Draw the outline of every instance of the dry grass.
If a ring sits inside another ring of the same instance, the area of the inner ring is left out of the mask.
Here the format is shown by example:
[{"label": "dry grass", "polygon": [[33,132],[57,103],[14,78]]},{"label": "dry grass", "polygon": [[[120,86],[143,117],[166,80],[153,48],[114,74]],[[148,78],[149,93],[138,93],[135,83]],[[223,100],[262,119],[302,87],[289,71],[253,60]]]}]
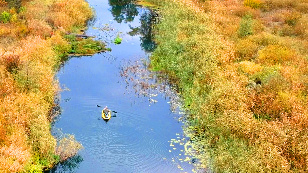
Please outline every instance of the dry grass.
[{"label": "dry grass", "polygon": [[61,0],[57,0],[52,4],[51,9],[51,13],[49,13],[49,19],[53,26],[57,27],[61,27],[67,30],[72,29],[73,26],[84,26],[86,21],[93,16],[93,13],[89,6],[85,1],[81,0],[65,0],[67,1]]}]

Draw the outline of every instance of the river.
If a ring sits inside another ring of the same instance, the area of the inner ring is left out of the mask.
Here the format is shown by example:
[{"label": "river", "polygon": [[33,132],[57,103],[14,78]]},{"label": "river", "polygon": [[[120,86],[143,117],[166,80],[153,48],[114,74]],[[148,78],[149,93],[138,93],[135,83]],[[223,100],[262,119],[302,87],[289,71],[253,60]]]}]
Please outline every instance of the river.
[{"label": "river", "polygon": [[[150,78],[154,75],[142,68],[143,60],[147,61],[150,53],[155,47],[151,34],[151,25],[154,19],[153,14],[150,10],[136,5],[129,0],[89,0],[90,5],[94,8],[96,15],[95,20],[89,23],[89,27],[86,33],[108,43],[107,47],[113,51],[82,57],[72,57],[62,66],[57,75],[60,85],[64,89],[60,94],[59,104],[62,110],[53,125],[54,134],[59,128],[64,133],[73,135],[83,145],[83,149],[74,157],[56,166],[51,172],[114,172],[119,173],[138,172],[160,172],[164,173],[171,172],[192,172],[193,167],[183,151],[184,147],[183,142],[177,143],[172,141],[180,141],[183,137],[182,124],[178,119],[180,115],[171,110],[169,97],[166,93],[155,91],[150,88],[151,93],[143,94],[137,91],[145,87],[136,81],[141,81],[150,76],[148,81],[156,83]],[[106,123],[101,117],[101,111],[105,105],[118,113]],[[121,44],[116,45],[112,42],[118,35],[123,39]],[[139,64],[138,68],[134,68],[136,64]],[[134,74],[134,70],[139,72]]]}]

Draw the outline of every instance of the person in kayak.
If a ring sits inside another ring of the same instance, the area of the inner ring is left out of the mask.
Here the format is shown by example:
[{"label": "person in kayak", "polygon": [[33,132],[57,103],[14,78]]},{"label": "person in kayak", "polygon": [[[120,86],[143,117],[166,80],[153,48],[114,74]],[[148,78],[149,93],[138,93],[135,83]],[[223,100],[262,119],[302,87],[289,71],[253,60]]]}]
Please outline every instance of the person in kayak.
[{"label": "person in kayak", "polygon": [[104,109],[103,110],[103,111],[106,117],[108,117],[108,114],[110,111],[106,105]]}]

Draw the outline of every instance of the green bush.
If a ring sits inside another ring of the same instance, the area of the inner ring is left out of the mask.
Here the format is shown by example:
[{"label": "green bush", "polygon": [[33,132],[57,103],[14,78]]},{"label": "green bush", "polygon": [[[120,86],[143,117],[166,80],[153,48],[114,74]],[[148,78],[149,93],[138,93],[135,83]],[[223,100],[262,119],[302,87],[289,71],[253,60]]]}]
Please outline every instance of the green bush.
[{"label": "green bush", "polygon": [[92,54],[103,51],[108,50],[104,47],[106,47],[106,45],[100,41],[94,40],[91,38],[87,38],[85,39],[79,38],[73,35],[64,36],[71,45],[71,48],[69,52],[67,53],[72,54],[82,54],[86,55],[88,54]]},{"label": "green bush", "polygon": [[247,15],[243,16],[241,21],[240,24],[238,31],[238,36],[241,37],[245,37],[253,34],[253,27],[254,21],[252,15]]},{"label": "green bush", "polygon": [[10,20],[12,16],[9,12],[8,12],[5,11],[1,13],[0,20],[2,23],[6,23],[10,22]]}]

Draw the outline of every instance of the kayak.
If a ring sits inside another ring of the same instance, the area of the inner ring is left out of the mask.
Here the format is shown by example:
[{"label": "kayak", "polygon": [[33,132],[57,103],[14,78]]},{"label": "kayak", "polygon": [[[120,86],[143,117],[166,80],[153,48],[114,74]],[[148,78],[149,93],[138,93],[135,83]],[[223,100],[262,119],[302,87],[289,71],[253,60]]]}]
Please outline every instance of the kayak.
[{"label": "kayak", "polygon": [[111,111],[108,112],[107,117],[103,111],[102,109],[102,117],[105,121],[109,121],[111,118]]}]

